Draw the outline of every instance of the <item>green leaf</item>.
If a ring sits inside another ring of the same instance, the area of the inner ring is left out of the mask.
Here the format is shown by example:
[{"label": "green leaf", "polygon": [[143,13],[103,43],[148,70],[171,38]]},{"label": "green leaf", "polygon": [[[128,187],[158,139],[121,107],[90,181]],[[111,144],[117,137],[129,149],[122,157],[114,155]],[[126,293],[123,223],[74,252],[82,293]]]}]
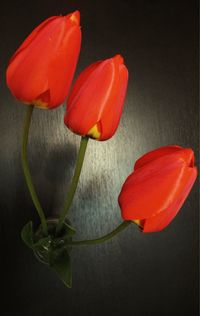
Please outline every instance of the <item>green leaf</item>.
[{"label": "green leaf", "polygon": [[51,240],[50,236],[47,237],[39,239],[36,243],[34,243],[33,247],[35,250],[39,250],[41,249],[47,251],[49,250],[51,244]]},{"label": "green leaf", "polygon": [[36,243],[34,243],[33,247],[34,253],[35,251],[36,256],[39,260],[40,261],[46,264],[49,264],[49,260],[51,251],[51,245],[52,241],[50,236],[39,239]]},{"label": "green leaf", "polygon": [[21,237],[24,242],[29,248],[33,249],[34,240],[33,225],[32,221],[29,221],[23,228],[21,232]]},{"label": "green leaf", "polygon": [[64,247],[60,253],[57,252],[53,253],[52,252],[51,261],[51,266],[58,276],[62,281],[68,288],[71,288],[72,284],[72,273],[70,256],[65,248]]}]

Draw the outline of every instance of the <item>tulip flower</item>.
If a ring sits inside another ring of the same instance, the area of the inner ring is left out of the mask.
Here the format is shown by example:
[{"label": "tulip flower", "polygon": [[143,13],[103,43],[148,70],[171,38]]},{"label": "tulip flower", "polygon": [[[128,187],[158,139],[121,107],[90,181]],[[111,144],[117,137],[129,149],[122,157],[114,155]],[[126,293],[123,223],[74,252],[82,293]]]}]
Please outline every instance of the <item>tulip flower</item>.
[{"label": "tulip flower", "polygon": [[126,180],[119,196],[119,204],[121,208],[122,216],[124,220],[129,220],[133,221],[140,226],[143,232],[150,232],[159,231],[163,229],[169,224],[179,211],[187,197],[194,183],[197,176],[197,169],[194,165],[194,154],[191,148],[183,148],[179,146],[167,146],[165,147],[161,147],[146,154],[136,161],[133,171]]},{"label": "tulip flower", "polygon": [[79,10],[65,16],[54,16],[47,19],[36,28],[32,32],[25,40],[12,57],[8,66],[6,76],[7,84],[12,93],[16,98],[24,103],[33,105],[45,109],[51,109],[56,107],[63,103],[68,93],[75,70],[80,50],[81,40],[81,34],[79,22],[80,18]]},{"label": "tulip flower", "polygon": [[128,71],[124,63],[123,59],[120,55],[116,55],[115,57],[94,63],[88,67],[80,74],[73,87],[68,99],[65,117],[64,121],[68,128],[78,135],[87,136],[101,141],[111,138],[115,132],[118,126],[122,112],[126,93],[128,78]]}]

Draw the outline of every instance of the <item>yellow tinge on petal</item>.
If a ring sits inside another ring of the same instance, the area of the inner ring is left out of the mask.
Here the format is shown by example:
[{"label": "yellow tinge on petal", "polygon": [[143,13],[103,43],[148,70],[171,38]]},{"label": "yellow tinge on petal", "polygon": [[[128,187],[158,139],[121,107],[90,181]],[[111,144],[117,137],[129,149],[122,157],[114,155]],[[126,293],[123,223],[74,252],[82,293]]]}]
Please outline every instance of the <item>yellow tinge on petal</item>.
[{"label": "yellow tinge on petal", "polygon": [[44,109],[47,109],[48,107],[48,103],[45,102],[39,99],[37,100],[35,100],[31,103],[37,107]]},{"label": "yellow tinge on petal", "polygon": [[142,221],[140,220],[136,220],[138,219],[132,221],[141,228],[142,228],[143,224],[142,226]]},{"label": "yellow tinge on petal", "polygon": [[71,21],[77,23],[75,24],[79,25],[80,19],[80,13],[77,11],[75,11],[75,12],[71,14],[70,19]]},{"label": "yellow tinge on petal", "polygon": [[98,139],[100,138],[101,134],[98,129],[98,125],[96,124],[88,131],[87,136],[90,136],[91,138]]},{"label": "yellow tinge on petal", "polygon": [[31,102],[21,101],[24,103],[28,105],[33,105],[39,108],[44,109],[48,109],[48,103],[45,102],[40,99],[36,100],[34,100]]}]

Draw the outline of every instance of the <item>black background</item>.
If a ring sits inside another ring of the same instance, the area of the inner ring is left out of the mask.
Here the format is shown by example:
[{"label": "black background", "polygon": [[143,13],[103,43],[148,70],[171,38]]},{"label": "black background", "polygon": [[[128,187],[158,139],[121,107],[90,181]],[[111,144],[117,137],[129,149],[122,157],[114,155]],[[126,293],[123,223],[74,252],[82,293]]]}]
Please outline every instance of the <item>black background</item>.
[{"label": "black background", "polygon": [[[90,141],[78,189],[71,211],[71,221],[78,231],[77,239],[97,237],[110,231],[121,222],[117,198],[122,184],[132,169],[135,160],[144,153],[159,146],[174,144],[194,148],[197,157],[198,149],[197,57],[197,1],[192,1],[130,0],[118,1],[86,1],[37,0],[33,1],[21,0],[15,1],[7,0],[3,5],[1,12],[1,82],[0,137],[1,155],[0,159],[1,249],[1,256],[4,266],[1,270],[1,287],[6,297],[4,315],[27,315],[31,316],[62,315],[132,315],[137,316],[198,315],[198,209],[197,182],[181,211],[169,227],[160,233],[142,234],[134,226],[129,228],[107,244],[74,250],[72,255],[73,265],[73,289],[66,289],[53,272],[38,262],[20,239],[20,231],[23,225],[31,219],[38,225],[38,218],[25,185],[20,162],[20,149],[23,119],[26,107],[13,99],[5,85],[5,70],[9,59],[19,45],[35,26],[51,15],[67,14],[77,9],[81,10],[81,22],[83,34],[82,48],[76,75],[86,66],[96,60],[110,57],[120,52],[124,57],[130,74],[128,91],[125,107],[120,125],[115,136],[107,142]],[[80,138],[65,128],[63,123],[64,105],[53,111],[34,110],[29,147],[29,158],[35,184],[43,205],[48,215],[56,214],[61,208],[68,183],[74,169],[75,159]]]}]

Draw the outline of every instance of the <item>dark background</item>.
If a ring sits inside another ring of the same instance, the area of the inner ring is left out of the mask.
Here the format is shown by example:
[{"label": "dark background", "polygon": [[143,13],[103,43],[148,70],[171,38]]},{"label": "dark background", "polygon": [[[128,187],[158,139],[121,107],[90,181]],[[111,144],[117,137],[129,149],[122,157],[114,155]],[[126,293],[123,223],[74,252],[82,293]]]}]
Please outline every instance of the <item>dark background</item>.
[{"label": "dark background", "polygon": [[[9,59],[19,45],[35,26],[51,15],[67,14],[77,9],[81,10],[81,22],[83,34],[82,48],[76,75],[86,66],[96,60],[110,57],[120,52],[124,57],[130,74],[128,91],[125,107],[120,125],[116,134],[111,140],[104,142],[90,141],[79,185],[71,211],[71,221],[78,231],[77,239],[97,237],[110,231],[121,222],[120,210],[116,201],[123,182],[132,169],[134,162],[140,155],[159,146],[174,144],[193,148],[198,156],[198,129],[197,76],[198,72],[197,29],[197,1],[126,0],[120,1],[86,1],[37,0],[33,1],[21,0],[15,1],[7,0],[3,5],[1,12],[1,82],[0,137],[1,155],[0,159],[1,257],[4,265],[1,271],[1,288],[6,297],[4,315],[52,316],[57,315],[130,315],[139,316],[198,315],[198,188],[197,181],[181,211],[169,227],[159,233],[141,234],[134,225],[106,244],[73,250],[73,289],[66,289],[51,270],[39,263],[20,240],[20,231],[24,224],[31,219],[38,225],[38,218],[25,185],[20,162],[20,149],[23,119],[26,107],[13,99],[5,85],[5,70]],[[56,214],[61,208],[69,180],[73,171],[80,138],[65,128],[63,123],[64,105],[53,111],[34,110],[29,147],[29,158],[35,184],[43,205],[48,215]]]}]

